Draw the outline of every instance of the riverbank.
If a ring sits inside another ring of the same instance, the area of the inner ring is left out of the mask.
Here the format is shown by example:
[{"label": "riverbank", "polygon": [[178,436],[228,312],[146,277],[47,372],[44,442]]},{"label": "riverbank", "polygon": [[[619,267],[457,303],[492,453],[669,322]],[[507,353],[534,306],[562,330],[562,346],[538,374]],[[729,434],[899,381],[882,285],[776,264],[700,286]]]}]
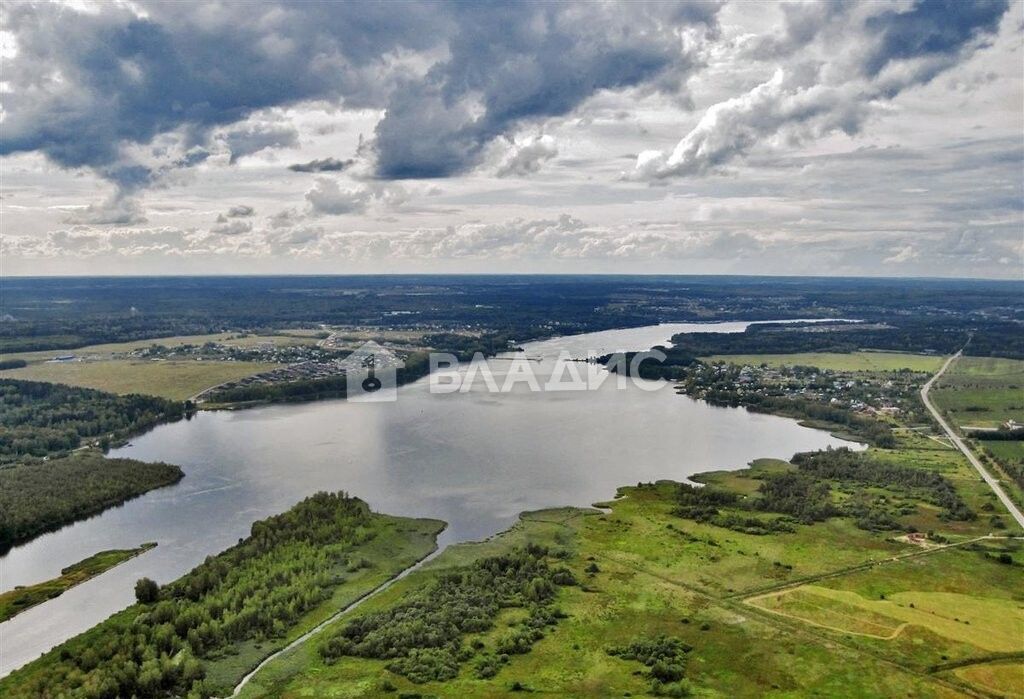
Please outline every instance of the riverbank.
[{"label": "riverbank", "polygon": [[0,681],[0,694],[15,697],[91,692],[98,687],[117,696],[147,695],[163,691],[208,697],[224,695],[265,658],[434,552],[444,522],[375,514],[359,499],[322,493],[306,499],[285,513],[252,524],[252,535],[177,580],[162,587],[152,583],[135,587],[139,602],[63,644]]},{"label": "riverbank", "polygon": [[5,621],[30,608],[62,594],[72,588],[156,547],[156,542],[150,542],[133,549],[102,551],[62,570],[60,577],[34,585],[22,587],[0,594],[0,622]]},{"label": "riverbank", "polygon": [[[326,629],[318,637],[270,662],[238,695],[245,698],[318,696],[379,697],[394,692],[442,697],[514,697],[526,692],[579,697],[632,696],[712,696],[873,695],[883,685],[887,693],[931,697],[977,697],[1014,690],[1012,667],[1024,659],[1022,599],[1024,564],[1019,540],[988,536],[985,523],[969,522],[941,524],[927,536],[946,543],[923,547],[894,532],[862,529],[848,515],[772,533],[749,533],[679,516],[679,485],[666,482],[621,488],[617,499],[599,504],[606,512],[568,507],[525,514],[507,531],[484,542],[456,545]],[[361,654],[325,660],[323,649],[335,638],[415,600],[443,599],[449,583],[475,564],[532,547],[543,547],[548,566],[569,568],[577,583],[555,588],[556,622],[539,628],[540,635],[517,651],[501,652],[529,614],[511,605],[488,625],[459,633],[457,668],[440,670],[426,649],[416,652],[416,666]],[[794,472],[792,464],[771,460],[744,470],[700,475],[707,488],[756,502],[766,477]],[[677,656],[678,674],[660,672],[617,651],[640,643],[684,650]],[[922,526],[936,524],[931,503],[918,497],[907,520]],[[739,516],[764,517],[745,505],[721,509]]]}]

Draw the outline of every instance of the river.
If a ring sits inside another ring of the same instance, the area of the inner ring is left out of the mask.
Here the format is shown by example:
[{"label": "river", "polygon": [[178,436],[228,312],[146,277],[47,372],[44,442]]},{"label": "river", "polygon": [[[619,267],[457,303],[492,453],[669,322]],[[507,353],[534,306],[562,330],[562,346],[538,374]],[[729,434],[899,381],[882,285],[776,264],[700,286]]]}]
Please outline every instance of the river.
[{"label": "river", "polygon": [[[167,583],[248,534],[251,522],[282,511],[316,490],[345,490],[364,499],[379,512],[444,519],[449,523],[440,544],[485,538],[509,526],[522,510],[564,505],[585,505],[614,496],[616,486],[664,478],[681,480],[697,472],[741,467],[756,457],[790,458],[795,452],[850,444],[791,420],[732,408],[718,408],[675,394],[669,384],[623,382],[590,365],[574,362],[571,368],[603,383],[591,390],[533,391],[521,380],[510,393],[493,393],[480,378],[468,392],[433,393],[427,378],[399,388],[396,401],[360,403],[334,400],[233,411],[201,412],[189,420],[158,426],[110,455],[179,464],[187,475],[178,485],[156,491],[13,549],[0,562],[0,590],[57,577],[60,569],[102,549],[133,547],[154,540],[160,546],[0,625],[0,677],[133,602],[133,583],[143,575]],[[748,323],[669,324],[572,336],[525,344],[523,353],[488,362],[499,386],[509,371],[535,371],[542,386],[561,351],[576,357],[664,345],[673,333],[691,331],[740,332]]]}]

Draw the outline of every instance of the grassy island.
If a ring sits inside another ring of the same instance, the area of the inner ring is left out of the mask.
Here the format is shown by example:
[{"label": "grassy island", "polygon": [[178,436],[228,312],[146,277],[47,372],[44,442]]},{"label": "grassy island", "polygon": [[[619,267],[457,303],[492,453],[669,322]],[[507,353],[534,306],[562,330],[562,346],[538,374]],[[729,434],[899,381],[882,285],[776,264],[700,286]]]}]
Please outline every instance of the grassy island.
[{"label": "grassy island", "polygon": [[60,595],[67,590],[90,579],[155,547],[157,543],[149,542],[132,549],[119,549],[102,551],[63,569],[59,577],[43,582],[27,586],[21,586],[0,594],[0,622],[6,621],[19,613]]}]

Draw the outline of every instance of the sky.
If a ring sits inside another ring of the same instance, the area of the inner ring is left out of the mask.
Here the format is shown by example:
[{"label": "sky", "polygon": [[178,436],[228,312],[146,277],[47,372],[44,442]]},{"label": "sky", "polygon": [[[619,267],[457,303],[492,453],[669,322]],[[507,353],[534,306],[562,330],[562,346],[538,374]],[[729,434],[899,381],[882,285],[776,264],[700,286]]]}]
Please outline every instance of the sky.
[{"label": "sky", "polygon": [[0,8],[0,273],[10,275],[95,274],[430,273],[635,273],[917,276],[1024,279],[1024,2],[1007,0],[874,0],[867,2],[347,2],[4,2]]}]

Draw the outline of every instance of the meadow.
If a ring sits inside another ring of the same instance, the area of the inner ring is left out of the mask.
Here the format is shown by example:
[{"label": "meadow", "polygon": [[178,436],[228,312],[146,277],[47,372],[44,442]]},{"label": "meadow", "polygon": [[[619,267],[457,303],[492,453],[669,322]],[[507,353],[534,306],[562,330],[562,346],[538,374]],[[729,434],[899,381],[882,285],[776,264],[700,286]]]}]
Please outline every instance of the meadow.
[{"label": "meadow", "polygon": [[206,389],[228,381],[232,381],[275,368],[278,364],[262,362],[143,360],[116,359],[110,360],[55,362],[37,362],[26,367],[4,371],[2,377],[57,383],[100,390],[117,394],[146,394],[174,400],[186,400]]},{"label": "meadow", "polygon": [[72,354],[83,357],[108,358],[112,355],[144,350],[154,345],[172,348],[188,345],[198,346],[211,342],[233,347],[248,348],[268,344],[276,346],[305,345],[317,343],[323,331],[316,329],[283,330],[269,335],[227,332],[193,335],[179,335],[132,341],[94,344],[71,349],[49,350],[25,352],[6,352],[2,354],[2,360],[19,359],[32,364],[50,360],[57,356]]},{"label": "meadow", "polygon": [[[661,482],[621,488],[616,500],[598,504],[599,510],[565,508],[523,514],[515,527],[485,542],[457,545],[326,629],[323,634],[268,664],[242,692],[241,697],[377,697],[396,696],[511,697],[523,692],[572,697],[643,696],[876,696],[883,685],[888,696],[950,697],[975,695],[985,687],[1008,692],[1021,671],[1024,589],[1024,558],[1018,541],[986,537],[986,523],[942,521],[928,502],[920,502],[906,521],[935,526],[928,546],[916,546],[890,532],[865,531],[843,516],[796,527],[793,532],[753,535],[675,515],[677,484]],[[417,683],[386,669],[387,661],[350,656],[327,663],[317,650],[348,621],[390,609],[474,562],[532,544],[546,547],[551,565],[567,565],[579,583],[559,588],[555,604],[566,615],[526,652],[510,655],[494,677],[482,678],[475,669],[523,619],[524,612],[509,608],[489,628],[464,634],[460,645],[464,659],[454,679]],[[683,644],[684,679],[661,683],[651,666],[608,651],[663,638]],[[784,461],[762,459],[744,471],[703,474],[698,480],[747,498],[757,498],[762,480],[794,469]],[[938,457],[926,468],[957,478],[961,464]],[[978,504],[987,498],[956,478],[965,500]]]},{"label": "meadow", "polygon": [[967,357],[960,357],[952,366],[933,391],[932,396],[938,408],[950,416],[959,427],[997,427],[1008,420],[1024,423],[1024,361],[1010,359]]}]

